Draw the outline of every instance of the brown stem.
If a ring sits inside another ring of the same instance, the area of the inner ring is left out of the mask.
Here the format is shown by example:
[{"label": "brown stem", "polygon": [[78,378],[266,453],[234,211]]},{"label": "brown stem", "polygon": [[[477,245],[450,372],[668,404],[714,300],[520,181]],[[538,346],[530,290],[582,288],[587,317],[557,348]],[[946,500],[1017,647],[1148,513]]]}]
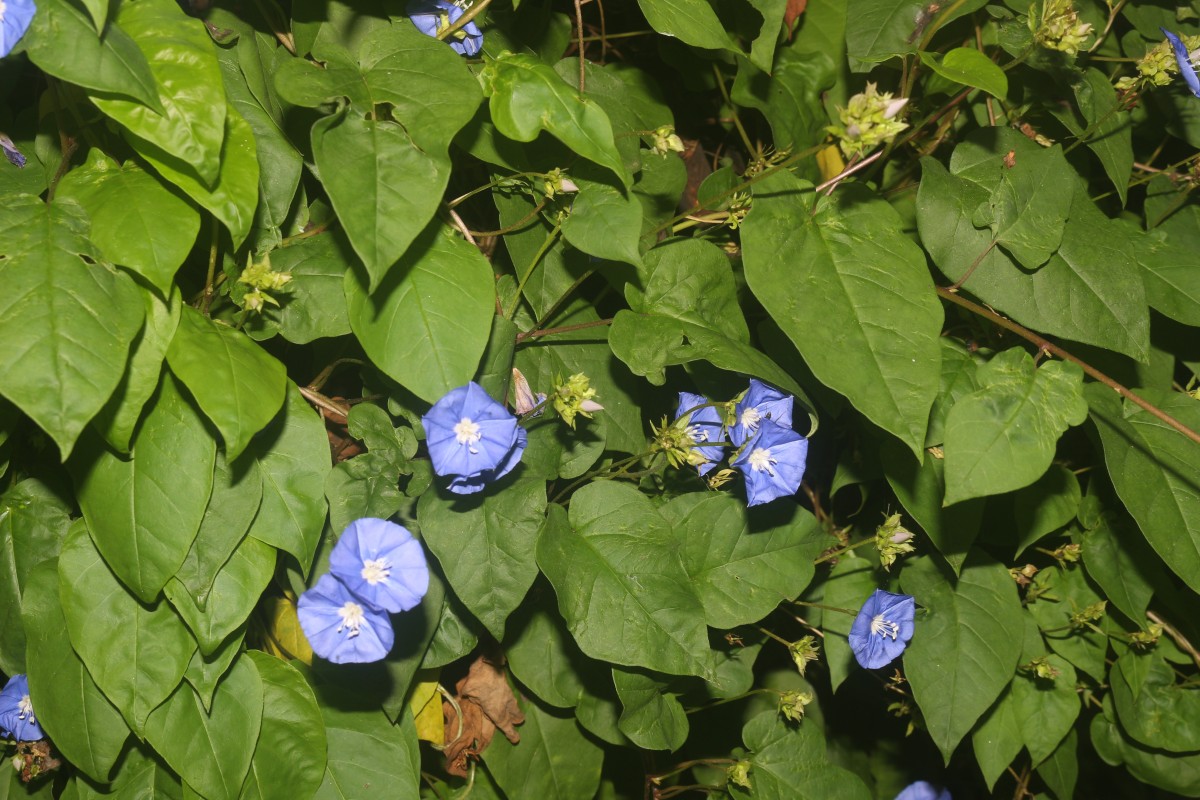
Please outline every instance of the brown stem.
[{"label": "brown stem", "polygon": [[943,298],[989,320],[995,324],[1018,335],[1045,351],[1081,367],[1085,373],[1118,393],[1193,441],[1200,444],[1200,434],[1185,425],[1131,391],[1094,367],[1024,327],[986,308],[959,296],[946,287],[937,286],[936,291]]},{"label": "brown stem", "polygon": [[997,240],[993,239],[985,249],[975,259],[961,278],[956,281],[949,287],[949,291],[956,292],[974,272],[985,257],[993,250],[997,243]]},{"label": "brown stem", "polygon": [[612,318],[605,319],[583,323],[523,332],[519,332],[516,337],[516,341],[519,343],[528,339],[545,336],[570,332],[609,325],[613,322]]},{"label": "brown stem", "polygon": [[1200,666],[1200,653],[1193,644],[1175,628],[1154,612],[1147,610],[1146,615],[1151,621],[1161,626],[1163,630],[1179,647],[1190,655],[1197,666]]},{"label": "brown stem", "polygon": [[582,4],[581,0],[574,0],[575,15],[576,19],[578,55],[579,63],[579,93],[582,98],[585,92],[586,70],[586,64],[584,54],[585,49],[582,10]]}]

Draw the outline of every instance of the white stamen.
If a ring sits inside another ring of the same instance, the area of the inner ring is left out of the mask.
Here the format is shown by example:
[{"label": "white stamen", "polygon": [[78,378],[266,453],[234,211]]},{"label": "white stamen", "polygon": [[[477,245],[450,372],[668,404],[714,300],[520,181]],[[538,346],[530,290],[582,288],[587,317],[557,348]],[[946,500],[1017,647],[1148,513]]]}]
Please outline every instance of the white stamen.
[{"label": "white stamen", "polygon": [[872,619],[870,629],[871,634],[883,637],[889,637],[894,641],[896,640],[899,632],[899,626],[897,622],[885,620],[882,613],[877,615]]},{"label": "white stamen", "polygon": [[[18,704],[18,711],[19,709],[18,719],[24,720],[28,717],[29,722],[35,722],[31,700],[30,696],[27,694],[22,696]],[[2,2],[0,2],[0,14],[3,11]]]},{"label": "white stamen", "polygon": [[759,423],[762,417],[756,408],[750,407],[742,412],[740,419],[741,426],[749,432],[755,431],[759,427]]},{"label": "white stamen", "polygon": [[766,448],[755,448],[748,458],[748,462],[754,472],[760,472],[765,471],[770,475],[775,475],[770,467],[778,461],[772,458],[770,450]]},{"label": "white stamen", "polygon": [[478,451],[472,446],[481,440],[480,426],[467,417],[463,417],[453,428],[458,443],[468,445],[469,453],[476,454]]},{"label": "white stamen", "polygon": [[692,425],[687,428],[688,435],[696,442],[702,442],[709,441],[709,435],[707,431],[702,429],[699,425]]},{"label": "white stamen", "polygon": [[353,638],[359,635],[361,631],[361,627],[365,620],[364,609],[359,605],[351,601],[347,601],[338,611],[339,616],[343,619],[336,631],[340,633],[344,629],[349,628],[348,638]]},{"label": "white stamen", "polygon": [[386,583],[390,575],[391,563],[385,558],[381,558],[374,560],[365,560],[361,573],[362,578],[373,586],[379,583]]},{"label": "white stamen", "polygon": [[6,4],[1,0],[0,1],[0,19],[2,19],[6,11]]}]

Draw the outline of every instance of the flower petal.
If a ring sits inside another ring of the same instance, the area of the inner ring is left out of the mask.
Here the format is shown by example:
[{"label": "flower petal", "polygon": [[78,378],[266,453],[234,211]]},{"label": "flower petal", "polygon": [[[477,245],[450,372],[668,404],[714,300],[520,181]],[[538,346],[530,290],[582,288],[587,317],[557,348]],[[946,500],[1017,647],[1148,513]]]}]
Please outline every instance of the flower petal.
[{"label": "flower petal", "polygon": [[351,523],[342,534],[330,555],[330,571],[353,595],[364,603],[394,613],[409,610],[419,603],[428,589],[430,575],[422,546],[405,527],[382,519],[364,518]]},{"label": "flower petal", "polygon": [[[386,612],[362,604],[332,575],[326,574],[320,578],[316,585],[301,595],[297,610],[299,620],[306,637],[316,654],[334,663],[366,663],[381,660],[391,649],[394,642],[394,632]],[[347,624],[342,612],[348,603],[356,604],[362,613],[361,623],[355,628]]]}]

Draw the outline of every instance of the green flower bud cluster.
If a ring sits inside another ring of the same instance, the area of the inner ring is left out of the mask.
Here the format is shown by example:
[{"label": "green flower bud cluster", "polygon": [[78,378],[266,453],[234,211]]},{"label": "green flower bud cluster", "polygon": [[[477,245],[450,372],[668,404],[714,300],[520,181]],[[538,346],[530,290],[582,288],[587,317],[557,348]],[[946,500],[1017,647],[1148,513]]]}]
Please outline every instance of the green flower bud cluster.
[{"label": "green flower bud cluster", "polygon": [[690,431],[690,416],[684,416],[671,423],[664,416],[660,426],[650,423],[652,432],[652,448],[665,454],[671,466],[679,468],[685,465],[697,467],[708,461],[696,446],[696,442]]},{"label": "green flower bud cluster", "polygon": [[1036,11],[1037,3],[1032,4],[1029,11],[1028,24],[1036,42],[1045,47],[1063,52],[1074,57],[1092,32],[1092,25],[1088,23],[1081,23],[1071,0],[1044,0],[1040,19]]},{"label": "green flower bud cluster", "polygon": [[684,152],[685,148],[681,138],[676,134],[673,125],[663,125],[651,132],[651,152],[657,155],[664,156],[671,152],[680,153]]},{"label": "green flower bud cluster", "polygon": [[875,536],[875,545],[879,553],[882,566],[888,570],[898,557],[913,552],[916,548],[911,544],[914,534],[902,526],[900,513],[896,513],[887,517],[884,522],[877,528]]},{"label": "green flower bud cluster", "polygon": [[[1115,88],[1123,91],[1169,85],[1180,70],[1169,41],[1164,40],[1148,50],[1136,63],[1137,75],[1122,77],[1116,81]],[[1181,38],[1190,53],[1200,49],[1200,36],[1184,34]]]},{"label": "green flower bud cluster", "polygon": [[1129,635],[1130,644],[1134,647],[1140,650],[1149,650],[1155,647],[1163,632],[1162,626],[1156,623],[1152,623],[1144,630],[1137,631]]},{"label": "green flower bud cluster", "polygon": [[868,83],[865,91],[851,97],[846,108],[838,108],[840,125],[829,126],[827,130],[839,139],[839,146],[846,158],[860,158],[880,145],[890,141],[909,126],[897,118],[908,101],[906,97],[894,99],[892,93],[878,93],[875,83]]},{"label": "green flower bud cluster", "polygon": [[1047,656],[1042,656],[1034,659],[1027,664],[1021,666],[1020,670],[1030,674],[1038,679],[1045,680],[1053,680],[1061,674],[1059,670],[1050,663]]},{"label": "green flower bud cluster", "polygon": [[1074,613],[1070,617],[1070,621],[1073,626],[1079,628],[1085,627],[1089,624],[1100,620],[1105,615],[1106,611],[1107,601],[1098,601]]},{"label": "green flower bud cluster", "polygon": [[780,696],[779,705],[779,713],[791,722],[800,722],[805,715],[805,707],[813,701],[814,697],[812,693],[792,690],[785,692]]},{"label": "green flower bud cluster", "polygon": [[753,789],[749,777],[751,763],[747,760],[742,759],[726,769],[727,781],[747,789]]},{"label": "green flower bud cluster", "polygon": [[274,271],[271,267],[269,254],[264,256],[262,262],[254,263],[250,255],[247,259],[247,265],[236,281],[250,288],[242,296],[239,304],[247,311],[260,312],[267,303],[278,306],[278,301],[269,293],[283,290],[292,281],[292,275],[288,272]]},{"label": "green flower bud cluster", "polygon": [[545,174],[543,180],[543,193],[548,200],[558,195],[577,192],[578,187],[565,173],[561,168],[554,168]]},{"label": "green flower bud cluster", "polygon": [[803,676],[806,671],[807,663],[818,660],[819,652],[819,646],[813,636],[807,635],[788,645],[789,652],[799,672]]},{"label": "green flower bud cluster", "polygon": [[553,391],[553,406],[561,418],[573,429],[575,425],[575,419],[578,414],[590,419],[593,412],[603,410],[603,406],[593,400],[597,393],[595,389],[591,388],[589,379],[583,372],[571,376],[565,381],[560,377],[556,378],[556,385]]}]

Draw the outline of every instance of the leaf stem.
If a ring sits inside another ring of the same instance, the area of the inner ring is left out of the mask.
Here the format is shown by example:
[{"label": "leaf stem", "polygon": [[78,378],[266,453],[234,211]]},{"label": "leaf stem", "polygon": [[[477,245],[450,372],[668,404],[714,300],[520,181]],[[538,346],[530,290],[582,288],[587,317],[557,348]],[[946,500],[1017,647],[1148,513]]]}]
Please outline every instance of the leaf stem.
[{"label": "leaf stem", "polygon": [[857,616],[859,612],[855,610],[832,606],[819,603],[809,602],[797,600],[792,600],[791,603],[798,606],[815,608],[843,613],[852,616]]},{"label": "leaf stem", "polygon": [[846,553],[868,544],[874,543],[874,538],[867,538],[855,543],[829,552],[814,560],[814,565],[819,564],[837,558]]},{"label": "leaf stem", "polygon": [[724,101],[729,105],[733,122],[745,147],[748,154],[754,154],[756,149],[751,142],[747,132],[741,122],[737,107],[733,102],[729,93],[726,87],[718,64],[714,62],[713,67],[714,75]]},{"label": "leaf stem", "polygon": [[[554,317],[553,315],[568,297],[589,277],[593,274],[594,270],[587,270],[574,281],[563,293],[543,314],[536,322],[536,326],[541,326]],[[518,336],[518,341],[523,337]]]},{"label": "leaf stem", "polygon": [[1164,412],[1099,370],[1026,328],[986,308],[959,296],[946,287],[935,286],[937,293],[945,299],[991,321],[994,324],[1020,336],[1044,351],[1071,362],[1082,368],[1085,373],[1129,400],[1196,443],[1200,445],[1200,434]]},{"label": "leaf stem", "polygon": [[610,325],[613,321],[612,317],[600,320],[597,320],[576,324],[543,329],[520,332],[516,335],[516,342],[520,343],[528,339],[552,335],[572,332],[585,329]]},{"label": "leaf stem", "polygon": [[216,216],[210,214],[211,232],[210,252],[204,289],[200,310],[203,315],[208,316],[214,293],[214,285],[219,244],[219,224]]},{"label": "leaf stem", "polygon": [[561,223],[557,223],[548,233],[525,272],[521,277],[518,283],[511,306],[505,315],[507,319],[511,320],[516,312],[524,289],[533,272],[555,241],[561,229]]}]

